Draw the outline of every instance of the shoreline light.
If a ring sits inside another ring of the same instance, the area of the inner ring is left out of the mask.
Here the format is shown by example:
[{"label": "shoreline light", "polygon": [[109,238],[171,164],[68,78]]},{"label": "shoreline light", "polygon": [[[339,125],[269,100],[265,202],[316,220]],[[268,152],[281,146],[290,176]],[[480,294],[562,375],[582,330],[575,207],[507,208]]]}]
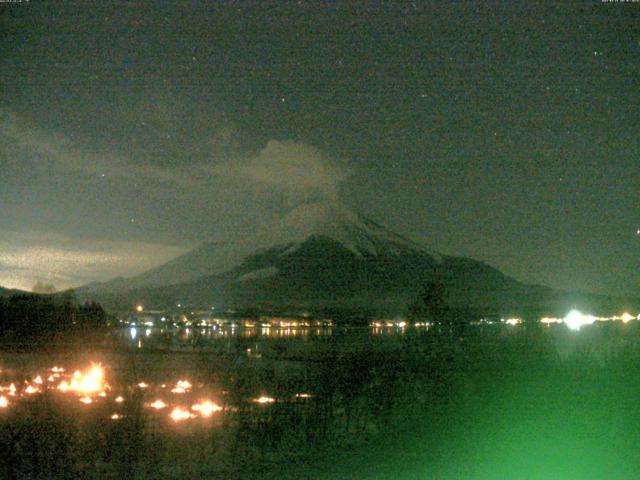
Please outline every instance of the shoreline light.
[{"label": "shoreline light", "polygon": [[547,325],[559,323],[563,323],[564,320],[560,318],[550,317],[544,317],[539,321],[543,324]]},{"label": "shoreline light", "polygon": [[565,325],[571,330],[578,331],[584,326],[593,324],[597,319],[592,315],[586,315],[579,311],[580,310],[572,310],[565,316],[564,321]]},{"label": "shoreline light", "polygon": [[633,316],[627,312],[626,312],[621,315],[620,319],[623,323],[627,323],[630,321],[634,320],[636,317]]},{"label": "shoreline light", "polygon": [[267,404],[274,403],[275,401],[275,399],[271,397],[263,396],[258,397],[260,398],[254,399],[255,404],[256,403],[263,404]]}]

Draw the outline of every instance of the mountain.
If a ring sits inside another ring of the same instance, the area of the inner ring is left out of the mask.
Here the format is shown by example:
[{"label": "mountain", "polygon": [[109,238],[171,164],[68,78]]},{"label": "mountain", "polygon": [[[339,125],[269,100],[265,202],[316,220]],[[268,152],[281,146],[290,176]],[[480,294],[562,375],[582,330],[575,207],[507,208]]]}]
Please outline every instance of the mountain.
[{"label": "mountain", "polygon": [[493,314],[506,314],[534,311],[550,312],[554,302],[563,305],[563,296],[547,287],[522,284],[492,267],[476,260],[441,255],[335,203],[318,202],[304,204],[294,209],[275,223],[264,227],[256,235],[241,241],[206,243],[167,263],[131,278],[120,278],[101,284],[93,284],[77,290],[79,298],[101,300],[106,306],[127,308],[137,302],[160,307],[174,306],[178,303],[195,306],[285,308],[301,309],[342,308],[388,314],[402,313],[417,296],[425,282],[436,281],[446,286],[447,304]]},{"label": "mountain", "polygon": [[274,224],[262,228],[254,237],[234,241],[205,243],[191,251],[163,265],[131,278],[118,278],[106,283],[87,286],[87,290],[106,291],[118,291],[178,284],[191,281],[206,276],[222,274],[241,266],[246,259],[271,253],[286,256],[293,253],[311,238],[324,238],[339,244],[356,256],[386,254],[419,251],[435,259],[440,257],[422,246],[400,236],[334,203],[319,202],[302,205],[294,209]]},{"label": "mountain", "polygon": [[21,290],[15,289],[10,289],[2,287],[0,287],[0,298],[7,297],[9,297],[13,295],[27,293],[27,292]]}]

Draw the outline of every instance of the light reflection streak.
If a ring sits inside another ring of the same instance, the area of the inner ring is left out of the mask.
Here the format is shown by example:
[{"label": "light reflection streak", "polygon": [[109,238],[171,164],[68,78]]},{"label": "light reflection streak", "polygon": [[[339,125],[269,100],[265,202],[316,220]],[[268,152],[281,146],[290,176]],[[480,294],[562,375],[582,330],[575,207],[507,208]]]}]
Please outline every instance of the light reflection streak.
[{"label": "light reflection streak", "polygon": [[[145,330],[144,335],[145,341],[150,341],[153,348],[166,349],[174,349],[183,346],[191,347],[197,342],[203,339],[212,340],[234,337],[251,338],[277,338],[323,336],[330,336],[333,332],[331,326],[321,326],[307,325],[288,323],[284,323],[276,325],[253,324],[231,325],[215,325],[204,328],[189,328],[174,326],[174,330],[161,328],[157,326]],[[140,348],[147,346],[140,341],[140,336],[138,332],[134,332],[135,327],[128,327],[121,336],[126,340],[128,345]],[[154,339],[168,331],[174,333],[174,342],[170,345],[164,345],[160,343],[153,343]],[[401,325],[409,326],[403,322],[398,328],[405,328]]]}]

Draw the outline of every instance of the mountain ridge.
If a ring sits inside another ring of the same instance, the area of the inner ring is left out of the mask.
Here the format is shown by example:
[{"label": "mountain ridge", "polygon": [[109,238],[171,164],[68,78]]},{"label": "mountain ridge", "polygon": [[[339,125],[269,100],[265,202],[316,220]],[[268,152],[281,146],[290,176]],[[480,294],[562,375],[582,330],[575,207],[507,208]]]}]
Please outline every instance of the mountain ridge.
[{"label": "mountain ridge", "polygon": [[[100,301],[125,308],[139,302],[166,308],[180,304],[205,306],[278,309],[285,306],[302,309],[333,307],[367,310],[390,314],[406,312],[409,304],[419,295],[422,287],[430,282],[440,282],[446,287],[448,304],[454,307],[494,314],[515,314],[526,310],[545,314],[558,313],[572,297],[544,286],[524,284],[485,263],[470,258],[441,255],[337,204],[309,203],[293,209],[272,225],[267,225],[254,237],[242,241],[206,243],[179,257],[130,279],[115,279],[106,283],[76,290],[81,297]],[[606,304],[605,297],[591,296],[587,303]]]}]

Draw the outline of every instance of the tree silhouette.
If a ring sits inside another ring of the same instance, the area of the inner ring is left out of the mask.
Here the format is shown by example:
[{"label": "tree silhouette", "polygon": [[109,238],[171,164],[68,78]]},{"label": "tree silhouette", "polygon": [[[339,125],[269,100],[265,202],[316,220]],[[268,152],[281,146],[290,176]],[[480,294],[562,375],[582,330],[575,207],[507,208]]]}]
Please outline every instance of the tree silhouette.
[{"label": "tree silhouette", "polygon": [[416,299],[409,307],[409,317],[413,320],[419,320],[440,323],[444,322],[449,310],[444,298],[446,290],[444,284],[434,281],[429,281],[423,285]]}]

